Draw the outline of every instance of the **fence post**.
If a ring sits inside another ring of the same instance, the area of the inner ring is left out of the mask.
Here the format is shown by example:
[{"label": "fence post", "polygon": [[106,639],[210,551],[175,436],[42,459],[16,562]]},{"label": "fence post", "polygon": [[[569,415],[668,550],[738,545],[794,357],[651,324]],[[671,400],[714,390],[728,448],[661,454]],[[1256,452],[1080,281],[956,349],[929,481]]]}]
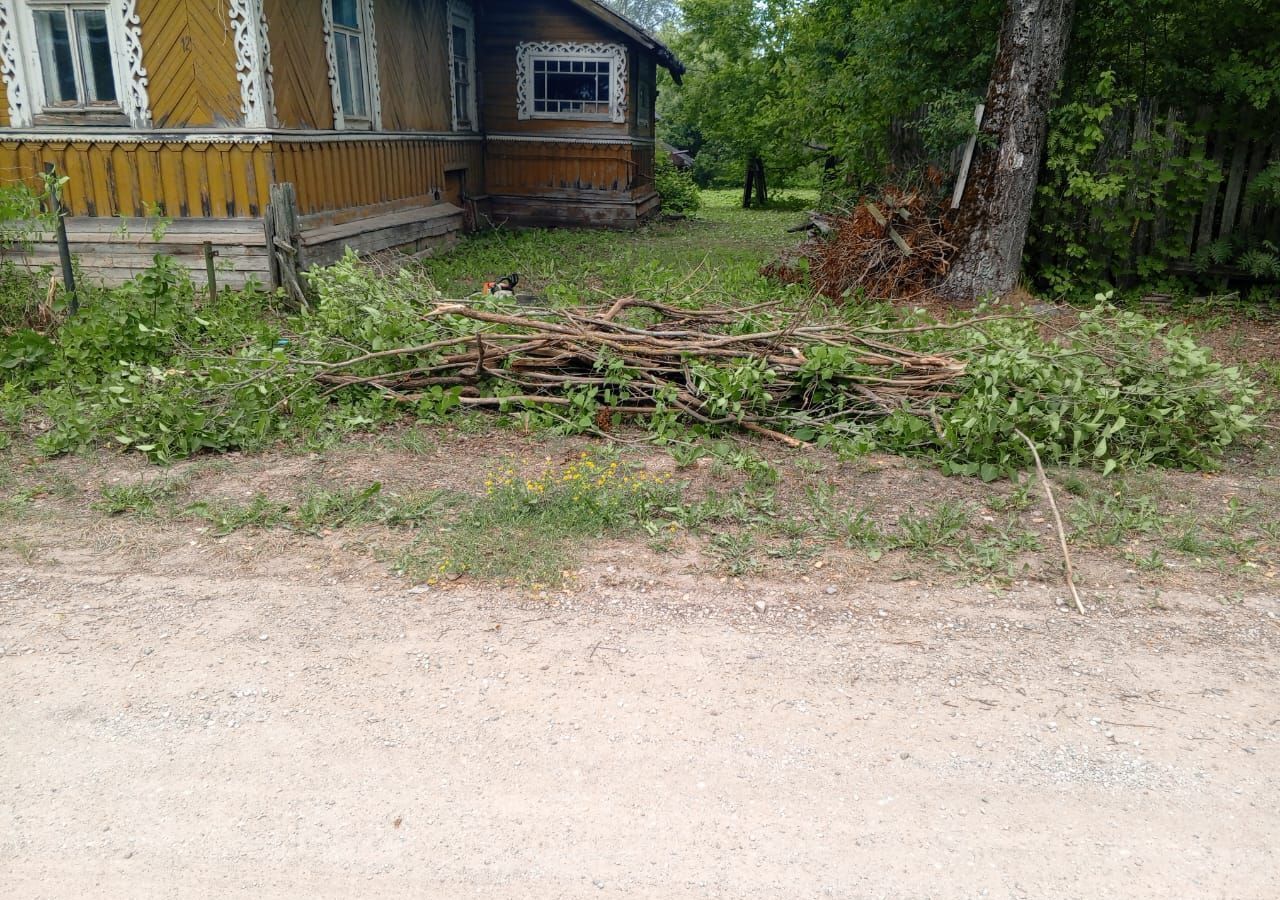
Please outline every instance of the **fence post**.
[{"label": "fence post", "polygon": [[208,296],[211,301],[217,298],[217,285],[215,272],[214,259],[218,254],[214,249],[211,241],[205,241],[203,244],[203,249],[208,286]]},{"label": "fence post", "polygon": [[78,297],[76,289],[74,272],[65,223],[67,209],[62,205],[60,188],[57,182],[56,166],[51,162],[46,164],[45,171],[46,184],[49,195],[49,211],[55,218],[55,229],[64,287],[68,295],[68,316],[74,316],[78,311]]},{"label": "fence post", "polygon": [[271,185],[270,190],[270,201],[265,218],[265,225],[273,276],[279,277],[277,286],[283,288],[290,299],[298,308],[307,308],[307,299],[301,283],[300,273],[304,266],[301,249],[301,229],[299,224],[296,191],[292,183],[285,182]]}]

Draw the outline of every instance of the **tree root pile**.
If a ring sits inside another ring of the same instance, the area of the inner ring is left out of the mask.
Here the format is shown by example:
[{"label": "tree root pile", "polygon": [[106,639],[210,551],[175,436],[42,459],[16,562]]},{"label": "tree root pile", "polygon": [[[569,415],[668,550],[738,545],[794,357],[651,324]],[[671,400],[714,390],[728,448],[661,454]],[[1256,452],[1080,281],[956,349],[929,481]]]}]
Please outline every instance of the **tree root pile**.
[{"label": "tree root pile", "polygon": [[425,333],[435,339],[416,346],[380,350],[336,362],[310,362],[312,376],[330,393],[354,386],[378,389],[397,401],[414,404],[448,390],[462,406],[514,408],[531,405],[559,417],[593,416],[601,426],[621,416],[646,417],[669,413],[685,424],[740,427],[798,446],[797,432],[849,429],[904,408],[924,410],[965,372],[965,364],[956,358],[923,354],[890,343],[895,331],[802,321],[776,314],[770,307],[683,309],[647,300],[625,297],[608,306],[552,309],[496,308],[490,303],[442,302],[425,314]]},{"label": "tree root pile", "polygon": [[837,299],[859,288],[871,299],[908,299],[930,290],[945,277],[956,248],[946,239],[946,227],[940,211],[930,209],[931,203],[920,193],[888,189],[879,200],[864,199],[857,207],[843,215],[812,218],[810,236],[797,248],[761,270],[763,275],[788,283],[810,282],[819,293]]}]

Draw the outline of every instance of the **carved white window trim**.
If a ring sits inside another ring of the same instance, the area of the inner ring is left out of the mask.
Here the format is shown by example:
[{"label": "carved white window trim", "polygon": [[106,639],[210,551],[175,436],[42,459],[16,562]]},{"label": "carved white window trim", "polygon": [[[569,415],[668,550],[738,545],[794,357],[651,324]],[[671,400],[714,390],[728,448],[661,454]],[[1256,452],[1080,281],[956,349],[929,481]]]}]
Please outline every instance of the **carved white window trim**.
[{"label": "carved white window trim", "polygon": [[449,0],[447,31],[452,119],[451,124],[454,131],[463,130],[456,101],[457,94],[456,87],[454,32],[454,25],[464,27],[467,33],[470,94],[468,99],[471,108],[467,111],[470,127],[464,130],[475,131],[479,130],[475,22],[474,16],[470,3],[459,0]]},{"label": "carved white window trim", "polygon": [[233,45],[235,50],[237,77],[241,91],[241,112],[245,127],[274,127],[276,120],[273,78],[266,18],[261,0],[229,0],[229,16],[233,31]]},{"label": "carved white window trim", "polygon": [[[369,95],[370,127],[374,130],[382,130],[382,122],[378,56],[374,15],[374,0],[359,0],[363,35],[364,58],[363,62]],[[333,38],[334,24],[332,0],[322,0],[322,11],[325,48],[334,117],[334,126],[338,131],[347,128],[342,106],[338,74],[336,47]]]},{"label": "carved white window trim", "polygon": [[17,36],[17,25],[12,0],[0,0],[0,75],[4,80],[6,87],[6,99],[10,123],[15,127],[29,126],[30,122],[22,61]]},{"label": "carved white window trim", "polygon": [[[28,0],[0,0],[0,73],[5,77],[11,127],[31,127],[35,117],[44,111],[44,89],[41,75],[33,9],[45,4]],[[100,4],[108,13],[107,20],[113,52],[113,67],[121,110],[134,128],[143,128],[151,126],[148,86],[149,80],[143,61],[140,21],[136,8],[136,0],[105,0]]]},{"label": "carved white window trim", "polygon": [[542,42],[538,43],[521,43],[517,45],[517,106],[519,119],[570,119],[602,121],[601,117],[556,113],[536,113],[533,107],[533,64],[535,59],[605,60],[611,63],[610,115],[608,120],[618,124],[625,124],[627,120],[627,85],[629,73],[626,47],[616,44],[600,43]]}]

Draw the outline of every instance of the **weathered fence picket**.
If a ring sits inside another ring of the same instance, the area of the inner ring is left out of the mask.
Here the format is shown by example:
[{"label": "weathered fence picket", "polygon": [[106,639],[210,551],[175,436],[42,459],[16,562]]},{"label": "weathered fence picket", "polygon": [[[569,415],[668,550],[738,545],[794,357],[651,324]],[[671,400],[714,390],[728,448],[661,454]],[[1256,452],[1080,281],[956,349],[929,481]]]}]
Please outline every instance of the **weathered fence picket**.
[{"label": "weathered fence picket", "polygon": [[[1163,130],[1164,146],[1156,172],[1158,177],[1195,152],[1202,152],[1221,177],[1205,187],[1203,202],[1181,236],[1188,262],[1201,250],[1222,239],[1242,234],[1280,239],[1280,210],[1260,207],[1249,197],[1249,186],[1272,161],[1280,160],[1280,133],[1251,130],[1246,125],[1226,126],[1217,123],[1214,109],[1202,106],[1191,119],[1181,110],[1148,99],[1118,110],[1103,127],[1104,135],[1094,164],[1104,172],[1109,161],[1151,151],[1152,138]],[[891,162],[901,171],[926,163],[943,168],[958,177],[964,167],[966,143],[942,158],[931,158],[925,150],[919,127],[930,112],[926,106],[891,124]],[[1173,225],[1164,209],[1157,209],[1149,221],[1136,218],[1132,229],[1131,260],[1143,256],[1170,239]],[[1111,201],[1106,205],[1113,210],[1122,202],[1129,208],[1149,208],[1150,202],[1139,199],[1139,186],[1135,186],[1127,197]],[[1181,125],[1191,121],[1189,129]]]}]

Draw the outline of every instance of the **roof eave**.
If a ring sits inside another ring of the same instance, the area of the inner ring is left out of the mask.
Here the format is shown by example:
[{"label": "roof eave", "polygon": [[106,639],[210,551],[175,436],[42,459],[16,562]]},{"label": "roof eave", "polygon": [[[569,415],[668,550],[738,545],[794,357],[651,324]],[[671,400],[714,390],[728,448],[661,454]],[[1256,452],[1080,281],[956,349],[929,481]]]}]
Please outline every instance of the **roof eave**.
[{"label": "roof eave", "polygon": [[626,17],[605,6],[596,0],[567,0],[572,4],[626,36],[655,55],[659,63],[670,72],[677,85],[687,69],[669,48],[643,28]]}]

